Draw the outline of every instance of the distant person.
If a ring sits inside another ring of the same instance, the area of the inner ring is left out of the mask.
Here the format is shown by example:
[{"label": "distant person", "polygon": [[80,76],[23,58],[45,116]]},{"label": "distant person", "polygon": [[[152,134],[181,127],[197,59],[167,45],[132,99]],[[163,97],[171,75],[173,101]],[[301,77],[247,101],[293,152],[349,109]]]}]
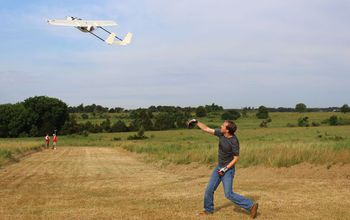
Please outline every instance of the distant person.
[{"label": "distant person", "polygon": [[52,149],[56,150],[57,148],[56,149],[57,143],[57,135],[55,134],[53,134],[53,144]]},{"label": "distant person", "polygon": [[218,155],[218,165],[214,169],[211,175],[211,177],[206,189],[204,197],[204,211],[200,212],[199,215],[208,215],[213,214],[214,210],[214,204],[213,200],[215,191],[221,182],[223,183],[225,197],[231,201],[235,204],[249,212],[251,217],[254,218],[257,216],[258,204],[243,196],[235,193],[232,191],[233,185],[233,180],[235,173],[235,166],[239,159],[239,154],[240,148],[238,139],[235,134],[237,127],[235,123],[229,120],[224,121],[220,129],[213,129],[208,127],[204,124],[199,122],[195,119],[193,119],[188,122],[189,127],[197,125],[200,129],[219,138]]},{"label": "distant person", "polygon": [[50,140],[50,138],[48,134],[45,136],[45,147],[48,148],[49,148]]}]

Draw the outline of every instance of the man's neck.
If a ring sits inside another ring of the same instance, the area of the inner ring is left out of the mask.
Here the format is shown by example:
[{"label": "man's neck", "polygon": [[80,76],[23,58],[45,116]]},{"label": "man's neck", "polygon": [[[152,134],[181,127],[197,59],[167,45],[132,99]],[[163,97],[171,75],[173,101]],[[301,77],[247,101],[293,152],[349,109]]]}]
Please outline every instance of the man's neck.
[{"label": "man's neck", "polygon": [[228,133],[226,133],[223,135],[227,138],[230,138],[234,136]]}]

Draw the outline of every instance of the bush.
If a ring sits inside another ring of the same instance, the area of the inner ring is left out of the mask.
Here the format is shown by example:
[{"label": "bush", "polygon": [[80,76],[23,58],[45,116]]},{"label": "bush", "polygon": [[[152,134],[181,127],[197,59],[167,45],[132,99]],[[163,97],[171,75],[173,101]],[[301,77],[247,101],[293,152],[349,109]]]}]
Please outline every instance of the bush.
[{"label": "bush", "polygon": [[143,126],[141,126],[136,135],[132,135],[127,137],[127,140],[140,140],[147,139],[148,137],[144,135],[145,129],[144,130]]},{"label": "bush", "polygon": [[199,106],[196,110],[196,116],[199,117],[205,117],[207,114],[206,110],[203,106]]},{"label": "bush", "polygon": [[175,128],[175,125],[176,119],[173,113],[164,112],[160,112],[155,116],[154,129],[159,130],[166,130],[170,129]]},{"label": "bush", "polygon": [[344,104],[340,109],[341,112],[344,113],[350,112],[350,107],[346,104]]},{"label": "bush", "polygon": [[338,119],[338,117],[334,115],[330,117],[329,120],[329,125],[334,126],[339,124]]},{"label": "bush", "polygon": [[269,117],[267,108],[265,106],[261,106],[258,108],[258,112],[256,113],[256,117],[260,119],[267,119]]},{"label": "bush", "polygon": [[262,128],[267,128],[268,127],[268,123],[269,123],[273,120],[270,118],[267,119],[262,121],[259,126]]},{"label": "bush", "polygon": [[111,128],[111,124],[109,119],[107,118],[106,120],[102,122],[100,126],[101,126],[104,131],[109,132],[110,132]]},{"label": "bush", "polygon": [[234,110],[229,110],[225,111],[221,116],[221,119],[224,120],[236,120],[241,117],[241,115],[238,111]]},{"label": "bush", "polygon": [[308,119],[310,118],[306,117],[301,117],[303,118],[299,118],[298,121],[298,126],[301,127],[309,127],[310,126],[309,123]]},{"label": "bush", "polygon": [[83,117],[81,118],[85,120],[89,118],[88,114],[84,113],[80,116]]},{"label": "bush", "polygon": [[110,131],[113,132],[125,132],[129,131],[128,127],[126,126],[125,122],[124,122],[120,120],[119,120],[111,126]]},{"label": "bush", "polygon": [[316,127],[320,126],[320,123],[318,122],[312,122],[312,124],[310,124],[314,127]]},{"label": "bush", "polygon": [[146,139],[149,137],[145,136],[131,135],[127,137],[127,140],[141,140]]}]

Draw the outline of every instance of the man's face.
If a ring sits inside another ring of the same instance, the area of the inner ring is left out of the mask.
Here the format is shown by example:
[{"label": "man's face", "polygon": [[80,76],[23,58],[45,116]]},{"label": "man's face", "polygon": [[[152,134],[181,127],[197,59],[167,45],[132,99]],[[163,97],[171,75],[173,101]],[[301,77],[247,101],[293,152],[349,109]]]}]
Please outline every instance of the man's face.
[{"label": "man's face", "polygon": [[228,133],[228,131],[226,127],[227,127],[227,122],[224,122],[221,126],[221,132],[224,134]]}]

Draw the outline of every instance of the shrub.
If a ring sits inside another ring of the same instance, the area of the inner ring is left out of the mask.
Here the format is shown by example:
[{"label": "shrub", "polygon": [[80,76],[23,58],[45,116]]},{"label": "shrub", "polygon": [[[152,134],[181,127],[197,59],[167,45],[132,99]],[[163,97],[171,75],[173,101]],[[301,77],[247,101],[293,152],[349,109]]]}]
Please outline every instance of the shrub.
[{"label": "shrub", "polygon": [[338,117],[334,115],[330,117],[329,120],[329,125],[334,126],[339,124],[338,119]]},{"label": "shrub", "polygon": [[229,110],[225,111],[221,116],[221,119],[224,120],[236,120],[241,117],[241,115],[238,111],[234,110]]},{"label": "shrub", "polygon": [[120,120],[119,120],[113,124],[110,129],[111,132],[127,132],[129,130],[125,123],[126,122],[124,122]]},{"label": "shrub", "polygon": [[340,109],[341,112],[344,113],[350,112],[350,107],[346,104],[344,104]]},{"label": "shrub", "polygon": [[270,118],[267,119],[262,121],[259,126],[262,128],[267,128],[268,127],[268,123],[269,123],[273,120]]},{"label": "shrub", "polygon": [[258,108],[258,112],[256,113],[256,117],[260,119],[267,119],[269,117],[267,108],[265,106],[261,106]]},{"label": "shrub", "polygon": [[196,110],[196,116],[199,117],[205,117],[207,114],[206,110],[203,106],[199,106]]},{"label": "shrub", "polygon": [[301,127],[309,127],[309,123],[308,119],[310,118],[307,117],[301,117],[303,118],[299,118],[298,121],[298,126]]},{"label": "shrub", "polygon": [[81,118],[85,120],[89,118],[88,114],[84,113],[81,115]]},{"label": "shrub", "polygon": [[141,126],[136,135],[131,135],[127,137],[127,140],[140,140],[147,139],[148,137],[144,135],[145,129],[144,130],[143,126]]},{"label": "shrub", "polygon": [[320,126],[320,123],[318,122],[312,122],[312,124],[310,124],[314,127],[316,127]]}]

